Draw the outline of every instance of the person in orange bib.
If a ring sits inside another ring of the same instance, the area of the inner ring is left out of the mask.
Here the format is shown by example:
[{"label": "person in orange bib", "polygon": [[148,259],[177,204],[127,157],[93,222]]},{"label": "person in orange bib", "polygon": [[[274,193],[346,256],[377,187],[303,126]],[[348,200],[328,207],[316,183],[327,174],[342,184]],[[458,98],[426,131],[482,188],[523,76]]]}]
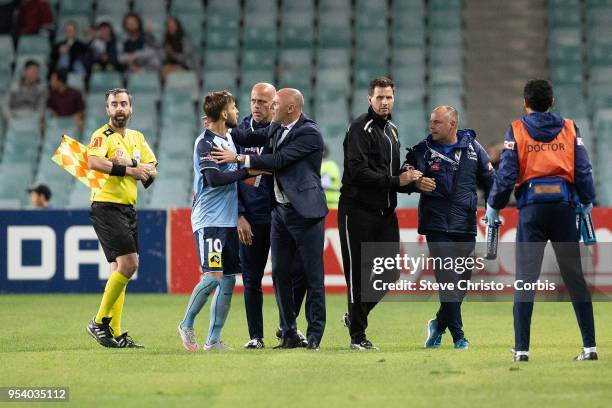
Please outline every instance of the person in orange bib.
[{"label": "person in orange bib", "polygon": [[546,243],[551,241],[565,287],[570,295],[582,336],[583,349],[575,360],[597,360],[593,311],[590,293],[584,278],[581,265],[578,230],[576,224],[576,205],[580,201],[584,215],[590,215],[595,195],[591,164],[578,128],[574,122],[549,111],[553,104],[553,88],[547,80],[531,80],[524,86],[524,95],[526,116],[512,122],[506,132],[500,166],[487,203],[486,222],[490,225],[499,221],[499,210],[505,207],[514,189],[519,215],[516,239],[516,274],[513,312],[515,337],[514,361],[528,361],[529,355],[531,318],[535,293],[528,284],[538,282]]}]

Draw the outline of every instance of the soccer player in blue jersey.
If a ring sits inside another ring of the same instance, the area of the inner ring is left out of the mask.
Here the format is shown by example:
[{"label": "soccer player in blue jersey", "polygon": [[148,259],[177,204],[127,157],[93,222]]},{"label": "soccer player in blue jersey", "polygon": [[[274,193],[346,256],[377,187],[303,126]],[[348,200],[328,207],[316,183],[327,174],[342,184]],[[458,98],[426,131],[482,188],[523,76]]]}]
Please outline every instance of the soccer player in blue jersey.
[{"label": "soccer player in blue jersey", "polygon": [[236,127],[238,114],[233,96],[227,91],[209,93],[204,99],[203,110],[209,122],[208,128],[196,139],[194,147],[194,198],[192,208],[191,222],[202,271],[202,278],[193,290],[183,319],[179,325],[178,329],[184,348],[194,352],[199,349],[194,330],[194,320],[206,302],[210,294],[216,289],[211,306],[211,315],[208,336],[203,348],[205,351],[230,349],[219,338],[229,311],[236,274],[240,273],[239,256],[239,243],[237,231],[238,211],[237,188],[236,181],[267,172],[248,169],[239,169],[236,163],[218,165],[211,155],[214,146],[237,151],[228,132],[228,128]]}]

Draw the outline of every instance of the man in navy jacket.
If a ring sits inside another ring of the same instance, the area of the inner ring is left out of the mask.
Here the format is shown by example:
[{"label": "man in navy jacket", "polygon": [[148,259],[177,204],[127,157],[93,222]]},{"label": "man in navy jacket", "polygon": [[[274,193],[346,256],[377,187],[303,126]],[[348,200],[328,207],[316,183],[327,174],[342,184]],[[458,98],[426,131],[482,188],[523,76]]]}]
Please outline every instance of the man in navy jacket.
[{"label": "man in navy jacket", "polygon": [[236,161],[244,164],[247,168],[272,170],[274,206],[272,213],[271,238],[273,276],[277,301],[282,321],[282,339],[279,348],[291,348],[300,347],[302,343],[297,333],[293,292],[292,265],[295,258],[300,256],[305,275],[307,288],[306,309],[308,349],[318,350],[325,326],[326,319],[323,262],[324,230],[324,219],[328,211],[320,177],[323,148],[323,139],[318,125],[302,114],[304,99],[299,90],[284,88],[276,93],[273,104],[274,113],[273,122],[269,127],[256,131],[231,130],[234,142],[245,147],[254,146],[265,146],[273,152],[256,156],[237,155],[227,150],[213,153],[221,163]]},{"label": "man in navy jacket", "polygon": [[[494,171],[487,154],[480,144],[475,140],[476,134],[472,129],[458,130],[458,115],[456,109],[449,106],[440,106],[432,111],[429,125],[431,133],[426,139],[409,150],[405,164],[412,166],[423,173],[423,177],[415,182],[415,186],[421,193],[418,210],[418,232],[426,237],[431,257],[443,259],[449,257],[454,259],[472,256],[475,246],[476,224],[477,186],[482,186],[487,196],[494,181]],[[428,336],[425,343],[426,348],[439,348],[446,328],[451,332],[455,348],[460,349],[468,349],[469,343],[463,333],[461,313],[461,303],[466,291],[454,290],[441,290],[440,295],[440,306],[435,319],[428,321]],[[437,282],[451,282],[456,285],[459,280],[469,280],[471,276],[471,269],[459,270],[450,270],[442,268],[435,271]]]},{"label": "man in navy jacket", "polygon": [[[249,336],[249,340],[244,347],[248,349],[255,349],[264,348],[263,307],[262,280],[270,248],[270,237],[272,202],[271,190],[273,182],[271,176],[259,175],[238,182],[238,234],[240,242],[240,257],[244,289],[244,297]],[[252,87],[250,104],[251,114],[245,117],[239,125],[240,129],[253,131],[266,128],[272,119],[272,103],[276,90],[274,86],[268,83],[257,83]],[[294,273],[294,298],[296,317],[299,313],[306,289],[299,259],[294,262],[296,269]],[[245,148],[238,146],[238,152],[242,154],[257,155],[268,153],[263,147],[249,147]],[[306,342],[305,338],[298,329],[298,334]]]}]

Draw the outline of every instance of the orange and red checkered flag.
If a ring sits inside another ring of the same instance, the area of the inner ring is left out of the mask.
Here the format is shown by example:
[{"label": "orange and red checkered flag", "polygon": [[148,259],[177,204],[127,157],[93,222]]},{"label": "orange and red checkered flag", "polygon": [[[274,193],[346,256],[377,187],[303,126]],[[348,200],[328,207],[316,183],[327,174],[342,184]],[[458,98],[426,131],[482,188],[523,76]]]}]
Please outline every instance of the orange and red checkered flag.
[{"label": "orange and red checkered flag", "polygon": [[90,169],[87,162],[87,146],[84,145],[66,135],[63,135],[60,145],[53,155],[52,160],[85,185],[96,193],[103,187],[109,176],[106,174],[96,171]]}]

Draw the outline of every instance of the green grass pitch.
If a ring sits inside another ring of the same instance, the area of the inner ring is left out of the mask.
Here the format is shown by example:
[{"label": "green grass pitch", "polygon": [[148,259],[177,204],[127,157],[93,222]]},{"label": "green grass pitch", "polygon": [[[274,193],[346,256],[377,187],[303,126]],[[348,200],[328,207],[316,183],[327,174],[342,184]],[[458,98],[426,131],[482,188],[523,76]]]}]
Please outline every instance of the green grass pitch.
[{"label": "green grass pitch", "polygon": [[[610,407],[612,403],[612,303],[595,303],[599,362],[573,362],[573,357],[580,351],[580,337],[570,303],[536,303],[532,328],[531,362],[518,365],[510,361],[513,339],[511,303],[468,302],[463,308],[465,330],[472,347],[466,351],[454,350],[449,336],[445,335],[441,350],[422,349],[426,321],[433,316],[437,305],[432,302],[385,302],[372,311],[368,333],[373,342],[382,349],[378,352],[348,351],[348,335],[340,321],[345,305],[345,296],[327,296],[328,322],[321,350],[317,352],[303,350],[272,350],[278,314],[273,297],[266,296],[264,310],[267,350],[245,350],[241,348],[248,339],[242,294],[235,296],[222,339],[236,350],[223,353],[189,353],[182,348],[176,329],[188,298],[177,295],[139,295],[127,293],[123,327],[147,347],[142,350],[101,349],[86,333],[85,325],[98,306],[100,295],[0,295],[0,386],[70,386],[70,406],[156,407],[264,407],[283,406],[306,407],[384,407],[388,406],[417,407],[534,406],[549,407]],[[195,324],[199,342],[204,340],[208,325],[208,304]],[[298,325],[304,331],[306,326],[302,316]]]}]

